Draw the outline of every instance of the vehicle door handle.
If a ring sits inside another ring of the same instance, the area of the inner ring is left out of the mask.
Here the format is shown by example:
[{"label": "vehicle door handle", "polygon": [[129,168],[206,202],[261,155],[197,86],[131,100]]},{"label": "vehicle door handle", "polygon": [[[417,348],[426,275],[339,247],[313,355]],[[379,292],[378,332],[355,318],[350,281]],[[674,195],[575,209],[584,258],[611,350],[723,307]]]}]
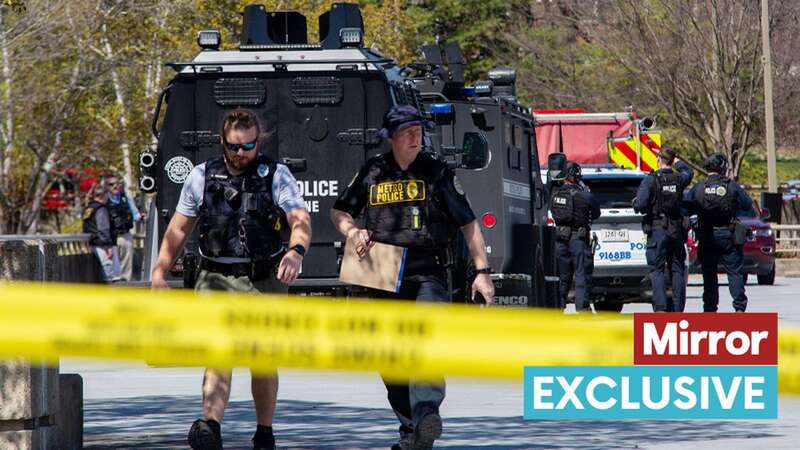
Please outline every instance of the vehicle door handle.
[{"label": "vehicle door handle", "polygon": [[307,162],[306,158],[295,158],[285,157],[281,159],[282,163],[287,166],[292,173],[306,172],[307,168]]}]

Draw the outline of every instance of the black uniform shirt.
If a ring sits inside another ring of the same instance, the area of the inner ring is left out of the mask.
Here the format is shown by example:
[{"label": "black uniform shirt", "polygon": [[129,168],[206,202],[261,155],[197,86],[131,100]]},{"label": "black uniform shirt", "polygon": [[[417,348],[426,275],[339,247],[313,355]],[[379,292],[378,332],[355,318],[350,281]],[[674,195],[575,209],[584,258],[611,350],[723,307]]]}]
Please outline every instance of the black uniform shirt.
[{"label": "black uniform shirt", "polygon": [[[453,171],[445,166],[444,173],[435,189],[436,194],[444,212],[454,225],[460,228],[475,220],[475,216],[460,184]],[[338,197],[333,208],[348,213],[355,218],[363,212],[369,197],[369,185],[366,178],[377,158],[373,158],[359,170],[349,185]],[[444,164],[427,153],[421,152],[409,167],[407,171],[412,171],[421,164]],[[405,172],[398,166],[392,153],[390,152],[382,156],[387,159],[392,170],[396,170],[399,176]]]},{"label": "black uniform shirt", "polygon": [[[406,172],[427,173],[431,167],[421,166],[430,164],[441,165],[443,172],[433,190],[437,204],[451,224],[459,228],[475,221],[475,216],[460,184],[453,171],[445,166],[444,163],[429,154],[421,152],[410,165],[407,171],[402,170],[395,160],[393,154],[389,153],[371,159],[359,171],[348,186],[340,195],[332,208],[348,213],[355,218],[362,214],[367,204],[370,193],[369,181],[367,177],[374,165],[379,163],[381,158],[385,158],[388,163],[388,170],[396,173],[386,174],[391,178],[402,178]],[[437,261],[438,249],[429,248],[411,247],[407,255],[406,266],[404,274],[409,275],[420,273],[425,273],[442,267]]]}]

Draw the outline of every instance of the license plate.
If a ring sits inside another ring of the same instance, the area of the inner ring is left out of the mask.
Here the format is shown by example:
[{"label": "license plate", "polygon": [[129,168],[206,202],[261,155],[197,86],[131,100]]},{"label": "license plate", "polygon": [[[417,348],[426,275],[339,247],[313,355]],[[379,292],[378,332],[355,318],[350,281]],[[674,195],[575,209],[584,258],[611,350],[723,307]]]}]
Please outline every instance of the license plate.
[{"label": "license plate", "polygon": [[606,229],[601,231],[601,240],[604,242],[629,242],[628,229]]}]

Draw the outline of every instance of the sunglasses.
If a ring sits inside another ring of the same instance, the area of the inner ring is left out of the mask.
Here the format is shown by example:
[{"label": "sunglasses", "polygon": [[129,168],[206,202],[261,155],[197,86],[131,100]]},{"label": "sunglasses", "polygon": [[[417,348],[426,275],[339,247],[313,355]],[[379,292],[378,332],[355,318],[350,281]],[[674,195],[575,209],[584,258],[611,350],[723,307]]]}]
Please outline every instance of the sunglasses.
[{"label": "sunglasses", "polygon": [[232,144],[224,141],[225,148],[233,152],[237,152],[241,149],[245,151],[251,151],[255,149],[257,144],[258,139],[251,142],[242,144]]}]

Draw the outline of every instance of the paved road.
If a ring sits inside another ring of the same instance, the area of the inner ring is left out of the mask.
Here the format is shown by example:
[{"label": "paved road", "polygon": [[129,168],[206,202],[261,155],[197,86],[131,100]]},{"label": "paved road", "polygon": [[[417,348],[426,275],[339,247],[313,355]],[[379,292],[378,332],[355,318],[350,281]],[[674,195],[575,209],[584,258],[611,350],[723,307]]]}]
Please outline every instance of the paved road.
[{"label": "paved road", "polygon": [[[518,383],[489,382],[464,379],[448,379],[448,395],[442,410],[445,421],[445,435],[438,447],[451,449],[610,448],[675,449],[699,448],[738,449],[797,448],[800,441],[800,397],[780,397],[778,421],[615,421],[535,422],[521,420],[522,388]],[[88,449],[134,448],[139,449],[164,449],[185,448],[185,434],[189,425],[200,414],[200,369],[172,368],[149,368],[142,364],[117,364],[64,360],[61,372],[79,372],[85,379],[85,442]],[[388,407],[382,385],[376,374],[281,370],[280,398],[275,426],[280,448],[336,449],[388,448],[396,436],[396,419]],[[782,325],[800,326],[800,279],[779,278],[774,286],[747,285],[751,311],[778,311]],[[253,431],[254,415],[249,393],[249,373],[236,370],[232,398],[224,423],[226,449],[246,449]],[[687,311],[699,311],[701,307],[699,279],[693,276],[689,283]],[[623,312],[648,311],[647,305],[627,305]],[[724,311],[731,310],[729,294],[721,294]]]}]

